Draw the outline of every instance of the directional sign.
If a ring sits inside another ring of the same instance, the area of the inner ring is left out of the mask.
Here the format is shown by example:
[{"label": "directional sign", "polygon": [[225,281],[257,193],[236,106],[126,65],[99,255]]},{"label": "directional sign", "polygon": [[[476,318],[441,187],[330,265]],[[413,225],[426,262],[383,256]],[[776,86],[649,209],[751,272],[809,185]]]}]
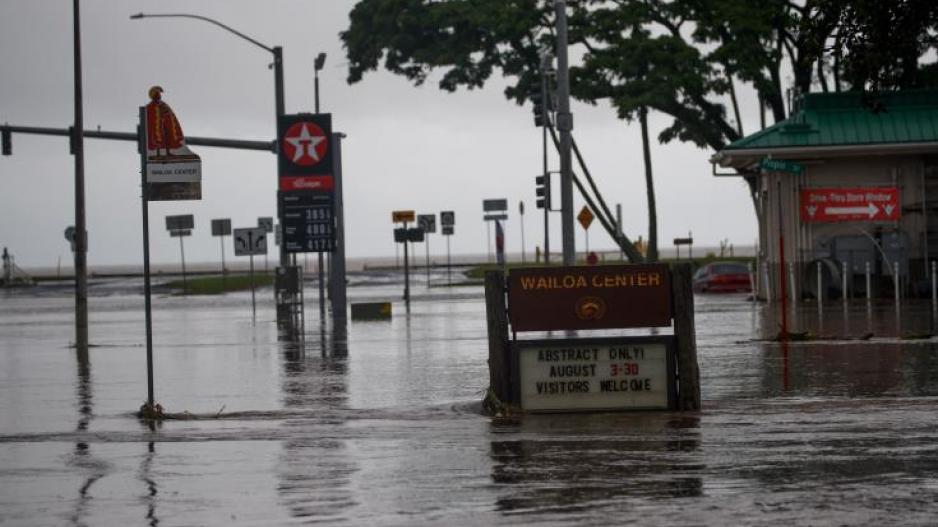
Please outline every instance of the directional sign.
[{"label": "directional sign", "polygon": [[274,223],[272,217],[258,217],[258,227],[261,227],[265,229],[265,232],[269,233],[273,232],[273,227]]},{"label": "directional sign", "polygon": [[226,236],[231,235],[231,221],[229,217],[224,219],[212,219],[211,222],[212,236]]},{"label": "directional sign", "polygon": [[395,211],[392,211],[392,222],[395,223],[403,223],[401,222],[411,223],[415,221],[415,212],[412,210],[399,210]]},{"label": "directional sign", "polygon": [[483,201],[483,212],[487,212],[506,211],[508,207],[507,203],[507,199],[487,199]]},{"label": "directional sign", "polygon": [[278,120],[278,164],[280,181],[279,189],[283,191],[296,190],[332,190],[334,186],[332,169],[331,126],[331,114],[294,114],[281,116]]},{"label": "directional sign", "polygon": [[898,221],[900,217],[899,193],[897,187],[872,187],[868,188],[814,188],[800,190],[800,214],[802,222],[882,221]]},{"label": "directional sign", "polygon": [[427,234],[431,234],[436,232],[436,216],[433,214],[428,214],[426,215],[422,214],[417,216],[417,222],[419,227]]},{"label": "directional sign", "polygon": [[165,217],[167,230],[171,231],[182,230],[190,230],[194,228],[194,216],[190,214],[188,215],[179,215],[167,216]]},{"label": "directional sign", "polygon": [[234,229],[234,244],[236,256],[262,255],[267,253],[266,234],[263,228],[259,227],[247,228]]},{"label": "directional sign", "polygon": [[451,226],[455,226],[455,215],[454,211],[442,211],[440,214],[440,222],[442,227]]},{"label": "directional sign", "polygon": [[191,236],[192,232],[192,231],[188,229],[183,229],[185,230],[174,230],[170,231],[170,236],[173,237],[186,237]]},{"label": "directional sign", "polygon": [[803,173],[804,169],[803,165],[796,162],[778,159],[763,158],[760,162],[760,168],[763,173],[770,172],[780,172],[789,173],[795,175],[799,175]]},{"label": "directional sign", "polygon": [[594,215],[590,209],[585,205],[581,210],[577,216],[577,219],[581,225],[585,229],[583,230],[588,230],[590,226],[594,219]]}]

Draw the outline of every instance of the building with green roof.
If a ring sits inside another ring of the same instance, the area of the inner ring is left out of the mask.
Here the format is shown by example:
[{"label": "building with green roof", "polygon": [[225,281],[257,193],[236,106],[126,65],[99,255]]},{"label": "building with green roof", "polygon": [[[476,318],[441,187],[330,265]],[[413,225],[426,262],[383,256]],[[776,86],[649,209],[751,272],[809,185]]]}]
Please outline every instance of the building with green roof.
[{"label": "building with green roof", "polygon": [[[821,268],[821,288],[825,296],[839,296],[844,293],[858,298],[866,295],[867,265],[871,276],[871,292],[875,295],[893,291],[893,276],[899,276],[900,290],[909,295],[928,291],[932,262],[938,259],[938,127],[938,89],[873,94],[856,92],[838,93],[815,93],[802,96],[788,119],[732,143],[711,157],[712,163],[750,180],[760,231],[758,291],[763,298],[777,298],[781,289],[778,275],[787,274],[785,282],[788,297],[814,296],[818,288],[817,269]],[[786,262],[783,274],[778,264]]]}]

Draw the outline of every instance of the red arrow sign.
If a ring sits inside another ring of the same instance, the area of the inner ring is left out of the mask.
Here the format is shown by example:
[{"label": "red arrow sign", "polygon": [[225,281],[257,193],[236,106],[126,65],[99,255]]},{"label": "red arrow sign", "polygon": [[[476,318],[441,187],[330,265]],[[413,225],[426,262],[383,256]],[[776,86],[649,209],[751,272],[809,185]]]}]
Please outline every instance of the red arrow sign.
[{"label": "red arrow sign", "polygon": [[802,190],[800,194],[800,210],[802,222],[878,221],[898,221],[900,217],[899,196],[897,187],[872,187],[870,188],[815,188]]}]

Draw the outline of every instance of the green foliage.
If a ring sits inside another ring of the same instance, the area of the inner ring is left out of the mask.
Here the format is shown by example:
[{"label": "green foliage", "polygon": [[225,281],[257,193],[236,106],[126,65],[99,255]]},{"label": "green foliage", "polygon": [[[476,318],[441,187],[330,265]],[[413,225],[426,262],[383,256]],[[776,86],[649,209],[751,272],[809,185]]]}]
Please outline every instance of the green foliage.
[{"label": "green foliage", "polygon": [[[181,294],[200,295],[212,295],[244,290],[250,290],[252,281],[251,275],[236,275],[199,277],[186,279],[185,289],[181,280],[169,282],[163,285]],[[273,275],[261,274],[255,274],[253,280],[255,288],[272,286],[274,279]]]}]

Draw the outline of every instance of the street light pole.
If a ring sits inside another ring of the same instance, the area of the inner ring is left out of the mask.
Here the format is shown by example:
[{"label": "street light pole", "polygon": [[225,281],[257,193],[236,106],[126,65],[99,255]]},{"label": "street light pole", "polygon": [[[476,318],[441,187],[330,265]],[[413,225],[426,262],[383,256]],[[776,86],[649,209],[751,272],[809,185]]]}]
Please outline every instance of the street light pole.
[{"label": "street light pole", "polygon": [[[218,21],[208,17],[198,15],[182,13],[160,14],[149,14],[139,13],[130,16],[131,19],[156,18],[188,18],[202,21],[212,24],[229,32],[272,54],[273,58],[272,68],[274,72],[275,92],[275,129],[276,131],[280,115],[284,115],[285,111],[283,58],[282,46],[270,47]],[[285,243],[279,245],[279,256],[280,266],[284,268],[290,265],[289,255],[286,251]],[[278,199],[278,218],[282,218]]]},{"label": "street light pole", "polygon": [[573,219],[573,196],[572,163],[571,157],[573,120],[570,111],[569,96],[568,35],[567,29],[566,0],[555,0],[556,27],[557,39],[557,90],[558,100],[557,125],[560,135],[561,207],[561,220],[563,255],[563,262],[565,266],[575,265],[575,235]]},{"label": "street light pole", "polygon": [[[322,252],[318,252],[318,276],[319,298],[320,324],[324,324],[326,318],[325,297],[325,287],[324,256]],[[320,109],[319,86],[318,72],[323,68],[326,57],[326,53],[319,53],[314,62],[314,99],[315,113],[319,115]]]}]

